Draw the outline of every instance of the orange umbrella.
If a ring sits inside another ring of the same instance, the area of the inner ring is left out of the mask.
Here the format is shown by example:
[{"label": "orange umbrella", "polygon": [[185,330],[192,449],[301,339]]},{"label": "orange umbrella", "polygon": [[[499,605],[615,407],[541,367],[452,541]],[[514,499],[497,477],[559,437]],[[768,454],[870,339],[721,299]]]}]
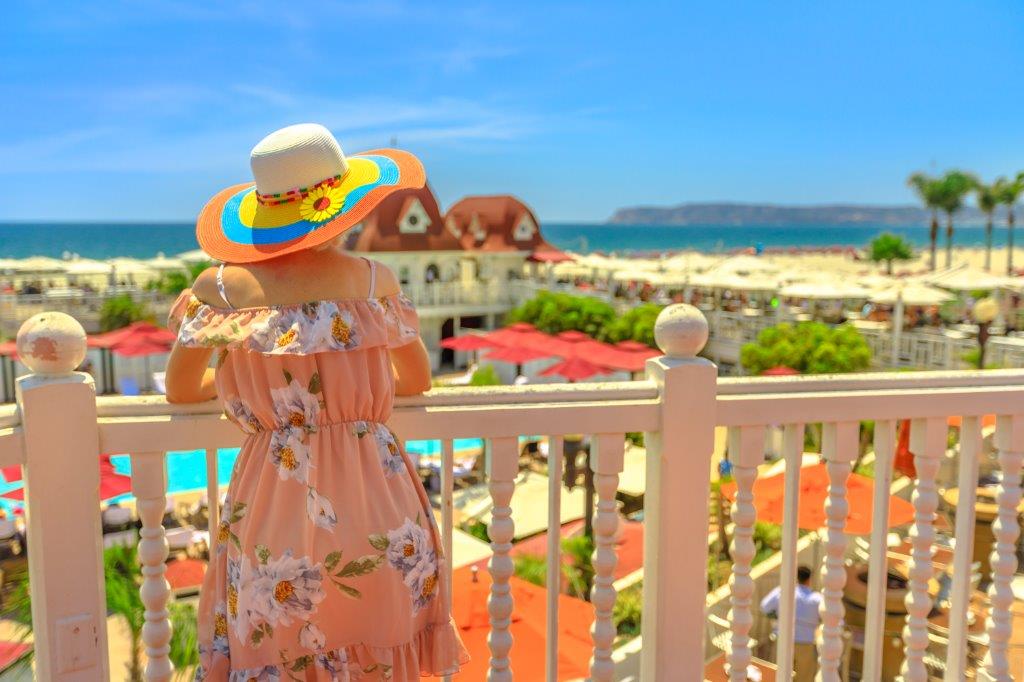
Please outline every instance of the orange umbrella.
[{"label": "orange umbrella", "polygon": [[[815,530],[826,526],[825,504],[828,494],[828,475],[825,463],[802,467],[798,503],[798,527],[807,530]],[[847,480],[847,500],[849,508],[845,529],[847,533],[861,535],[870,533],[872,525],[872,504],[874,489],[874,480],[852,472]],[[783,523],[784,499],[784,472],[776,475],[755,481],[753,488],[754,502],[758,520],[778,524]],[[915,516],[912,504],[900,498],[890,496],[888,527],[900,526],[911,522]],[[721,485],[722,494],[731,501],[735,498],[737,486],[734,481]]]},{"label": "orange umbrella", "polygon": [[[487,642],[490,626],[487,602],[492,581],[488,571],[478,571],[475,583],[471,566],[454,571],[452,589],[453,599],[452,614],[471,659],[453,679],[463,682],[486,680],[491,652]],[[518,680],[545,680],[546,604],[546,589],[512,576],[510,582],[514,604],[510,631],[514,639],[510,655],[512,671]],[[558,634],[558,681],[588,677],[593,644],[589,631],[594,619],[593,606],[581,600],[560,593],[558,600],[559,605]]]}]

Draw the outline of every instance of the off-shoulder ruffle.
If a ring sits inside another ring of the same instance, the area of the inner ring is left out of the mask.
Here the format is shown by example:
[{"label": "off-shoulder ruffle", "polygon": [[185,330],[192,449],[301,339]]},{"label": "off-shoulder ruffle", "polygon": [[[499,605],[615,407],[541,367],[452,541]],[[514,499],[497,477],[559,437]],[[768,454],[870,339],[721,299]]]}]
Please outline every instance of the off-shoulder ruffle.
[{"label": "off-shoulder ruffle", "polygon": [[420,677],[440,677],[457,673],[462,665],[469,661],[469,655],[457,634],[454,622],[430,624],[419,631],[410,642],[392,647],[378,647],[361,643],[300,657],[277,664],[247,669],[231,669],[229,657],[214,652],[196,672],[195,682],[214,682],[257,679],[272,681],[300,678],[306,682],[353,682],[365,680],[390,680],[394,682],[409,682]]},{"label": "off-shoulder ruffle", "polygon": [[302,304],[234,309],[221,308],[201,302],[186,289],[171,308],[168,326],[177,332],[179,344],[188,347],[218,347],[230,350],[241,349],[271,355],[307,355],[323,352],[362,349],[382,346],[399,347],[416,339],[419,333],[418,317],[410,300],[402,293],[371,299],[325,300]]}]

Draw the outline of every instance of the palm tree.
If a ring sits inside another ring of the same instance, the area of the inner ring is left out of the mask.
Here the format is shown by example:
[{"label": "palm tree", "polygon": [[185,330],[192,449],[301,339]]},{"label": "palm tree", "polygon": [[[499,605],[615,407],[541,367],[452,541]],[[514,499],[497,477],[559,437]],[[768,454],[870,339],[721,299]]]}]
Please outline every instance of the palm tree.
[{"label": "palm tree", "polygon": [[1015,220],[1014,207],[1024,190],[1024,172],[1020,172],[1015,179],[1011,180],[1002,177],[997,179],[994,185],[994,189],[998,198],[999,202],[1007,206],[1007,248],[1008,252],[1007,259],[1007,274],[1012,276],[1013,272],[1014,226]]},{"label": "palm tree", "polygon": [[956,170],[952,170],[945,173],[941,180],[941,195],[940,206],[947,216],[946,239],[946,248],[945,267],[949,268],[952,264],[952,244],[954,231],[953,216],[963,207],[964,199],[974,188],[977,184],[977,180],[972,175]]},{"label": "palm tree", "polygon": [[995,210],[1000,203],[995,184],[985,184],[979,182],[975,189],[977,202],[979,209],[986,215],[985,240],[986,247],[985,256],[985,271],[991,271],[991,259],[993,232],[993,218]]},{"label": "palm tree", "polygon": [[943,189],[941,180],[920,172],[911,175],[908,179],[908,185],[913,188],[926,208],[931,211],[930,236],[930,267],[933,272],[936,268],[936,253],[939,224],[938,219],[938,212],[941,208],[943,197]]}]

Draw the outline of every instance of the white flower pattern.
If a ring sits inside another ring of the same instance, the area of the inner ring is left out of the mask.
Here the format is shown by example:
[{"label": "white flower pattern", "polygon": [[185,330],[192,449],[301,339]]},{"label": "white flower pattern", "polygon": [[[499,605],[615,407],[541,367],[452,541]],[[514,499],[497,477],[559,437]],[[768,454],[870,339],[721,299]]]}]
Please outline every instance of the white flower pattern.
[{"label": "white flower pattern", "polygon": [[265,429],[263,425],[250,407],[239,396],[232,396],[226,401],[225,408],[225,413],[247,433],[252,434],[261,432]]},{"label": "white flower pattern", "polygon": [[307,492],[306,506],[308,518],[318,527],[332,532],[337,524],[337,516],[333,507],[329,499],[321,495],[311,486]]},{"label": "white flower pattern", "polygon": [[261,667],[230,671],[229,682],[279,682],[281,679],[281,675],[277,666],[267,666]]},{"label": "white flower pattern", "polygon": [[326,644],[326,634],[314,623],[309,620],[299,631],[299,644],[306,649],[313,651],[321,651]]},{"label": "white flower pattern", "polygon": [[386,553],[386,557],[389,563],[396,569],[406,573],[418,564],[426,551],[430,548],[430,540],[428,532],[407,517],[402,526],[387,532],[388,546]]},{"label": "white flower pattern", "polygon": [[253,619],[272,626],[292,624],[295,619],[306,620],[317,611],[317,605],[325,598],[321,565],[312,561],[309,557],[293,557],[291,550],[286,550],[278,559],[269,559],[265,564],[257,565],[251,588]]},{"label": "white flower pattern", "polygon": [[270,443],[270,455],[281,480],[294,480],[304,484],[308,484],[309,476],[309,471],[312,466],[311,451],[304,438],[304,434],[299,428],[285,428],[273,432]]},{"label": "white flower pattern", "polygon": [[270,390],[276,421],[279,428],[291,428],[300,429],[311,432],[316,430],[320,409],[319,399],[306,387],[292,377],[285,388],[274,388]]},{"label": "white flower pattern", "polygon": [[405,463],[398,443],[394,436],[389,429],[383,426],[379,426],[376,430],[375,437],[385,478],[389,478],[405,469]]}]

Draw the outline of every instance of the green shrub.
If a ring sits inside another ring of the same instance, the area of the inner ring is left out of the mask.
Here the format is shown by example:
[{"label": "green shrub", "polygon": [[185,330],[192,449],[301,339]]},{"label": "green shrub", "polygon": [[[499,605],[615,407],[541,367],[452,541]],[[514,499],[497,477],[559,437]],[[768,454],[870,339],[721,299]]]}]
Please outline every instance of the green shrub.
[{"label": "green shrub", "polygon": [[514,572],[516,576],[530,583],[543,587],[546,585],[547,573],[547,561],[543,556],[529,555],[522,555],[515,558],[514,563]]},{"label": "green shrub", "polygon": [[480,386],[501,385],[502,382],[493,365],[488,364],[478,367],[474,372],[469,383],[470,386]]},{"label": "green shrub", "polygon": [[804,322],[796,324],[784,323],[762,330],[755,342],[745,344],[741,350],[741,363],[750,374],[760,374],[769,369],[780,366],[790,367],[803,374],[845,373],[867,369],[871,362],[871,351],[865,340],[855,328],[849,325],[834,327],[818,322]]},{"label": "green shrub", "polygon": [[145,321],[154,322],[155,318],[149,309],[143,304],[136,302],[128,293],[105,299],[100,310],[100,324],[102,332],[121,328],[138,321]]},{"label": "green shrub", "polygon": [[619,592],[613,609],[613,621],[619,636],[632,638],[640,634],[641,627],[643,600],[642,583],[637,583],[626,588]]}]

